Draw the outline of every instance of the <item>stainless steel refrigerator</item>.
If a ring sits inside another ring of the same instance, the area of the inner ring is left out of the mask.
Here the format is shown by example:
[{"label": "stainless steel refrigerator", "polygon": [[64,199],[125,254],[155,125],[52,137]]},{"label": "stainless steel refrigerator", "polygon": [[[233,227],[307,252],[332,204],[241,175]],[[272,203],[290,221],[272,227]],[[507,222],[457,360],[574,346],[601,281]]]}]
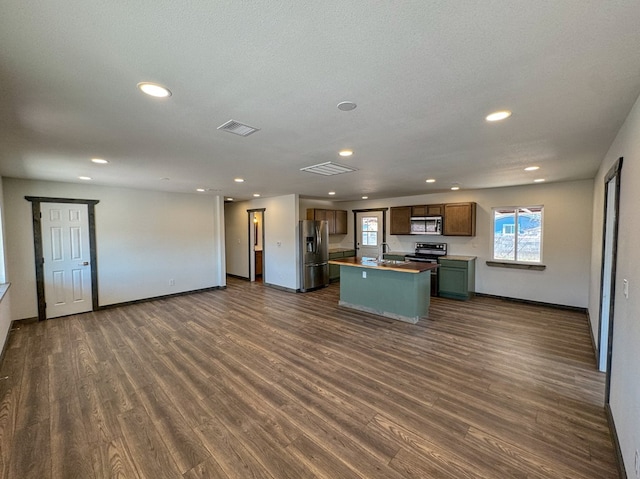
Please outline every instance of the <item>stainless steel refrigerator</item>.
[{"label": "stainless steel refrigerator", "polygon": [[328,222],[325,220],[319,221],[309,220],[301,220],[299,227],[299,242],[301,273],[301,284],[300,291],[305,292],[329,285],[328,245],[329,247]]}]

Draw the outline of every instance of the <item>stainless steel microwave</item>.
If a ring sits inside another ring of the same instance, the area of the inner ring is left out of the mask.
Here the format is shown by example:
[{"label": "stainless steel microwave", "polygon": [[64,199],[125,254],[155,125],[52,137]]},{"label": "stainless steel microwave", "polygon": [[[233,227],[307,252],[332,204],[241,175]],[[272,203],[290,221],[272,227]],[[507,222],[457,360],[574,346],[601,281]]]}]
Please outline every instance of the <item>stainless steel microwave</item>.
[{"label": "stainless steel microwave", "polygon": [[410,234],[431,235],[442,235],[442,217],[437,217],[411,217],[410,222]]}]

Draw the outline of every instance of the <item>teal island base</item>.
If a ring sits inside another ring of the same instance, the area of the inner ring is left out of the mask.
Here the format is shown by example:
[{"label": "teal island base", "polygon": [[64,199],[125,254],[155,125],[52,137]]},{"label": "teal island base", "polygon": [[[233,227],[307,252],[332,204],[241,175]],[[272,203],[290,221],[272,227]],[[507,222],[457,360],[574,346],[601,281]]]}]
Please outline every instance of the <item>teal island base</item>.
[{"label": "teal island base", "polygon": [[340,298],[339,305],[350,308],[390,318],[415,324],[422,318],[427,318],[430,304],[430,291],[431,271],[427,270],[418,272],[384,268],[374,268],[340,264]]}]

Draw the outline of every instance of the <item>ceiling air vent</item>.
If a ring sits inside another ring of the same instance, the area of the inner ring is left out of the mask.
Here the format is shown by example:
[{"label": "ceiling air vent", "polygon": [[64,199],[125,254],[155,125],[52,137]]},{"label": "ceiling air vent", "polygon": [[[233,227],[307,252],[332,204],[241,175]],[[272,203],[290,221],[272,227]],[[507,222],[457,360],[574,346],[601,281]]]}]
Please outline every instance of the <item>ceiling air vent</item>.
[{"label": "ceiling air vent", "polygon": [[318,174],[328,176],[351,172],[356,170],[356,169],[346,166],[331,162],[327,162],[303,168],[299,170]]},{"label": "ceiling air vent", "polygon": [[230,120],[218,127],[217,129],[245,137],[259,130],[259,128],[255,128],[245,124],[239,122],[234,120]]}]

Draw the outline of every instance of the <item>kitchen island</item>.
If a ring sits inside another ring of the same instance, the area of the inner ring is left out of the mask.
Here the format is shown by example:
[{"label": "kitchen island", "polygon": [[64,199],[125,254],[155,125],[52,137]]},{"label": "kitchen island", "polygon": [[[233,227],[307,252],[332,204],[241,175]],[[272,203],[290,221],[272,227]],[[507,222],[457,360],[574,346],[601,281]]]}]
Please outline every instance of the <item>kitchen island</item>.
[{"label": "kitchen island", "polygon": [[431,270],[438,267],[437,264],[390,260],[380,260],[365,257],[359,258],[354,257],[332,260],[328,263],[340,266],[340,305],[346,307],[379,315],[390,318],[416,324],[419,319],[428,317],[428,312],[430,304],[430,292]]}]

